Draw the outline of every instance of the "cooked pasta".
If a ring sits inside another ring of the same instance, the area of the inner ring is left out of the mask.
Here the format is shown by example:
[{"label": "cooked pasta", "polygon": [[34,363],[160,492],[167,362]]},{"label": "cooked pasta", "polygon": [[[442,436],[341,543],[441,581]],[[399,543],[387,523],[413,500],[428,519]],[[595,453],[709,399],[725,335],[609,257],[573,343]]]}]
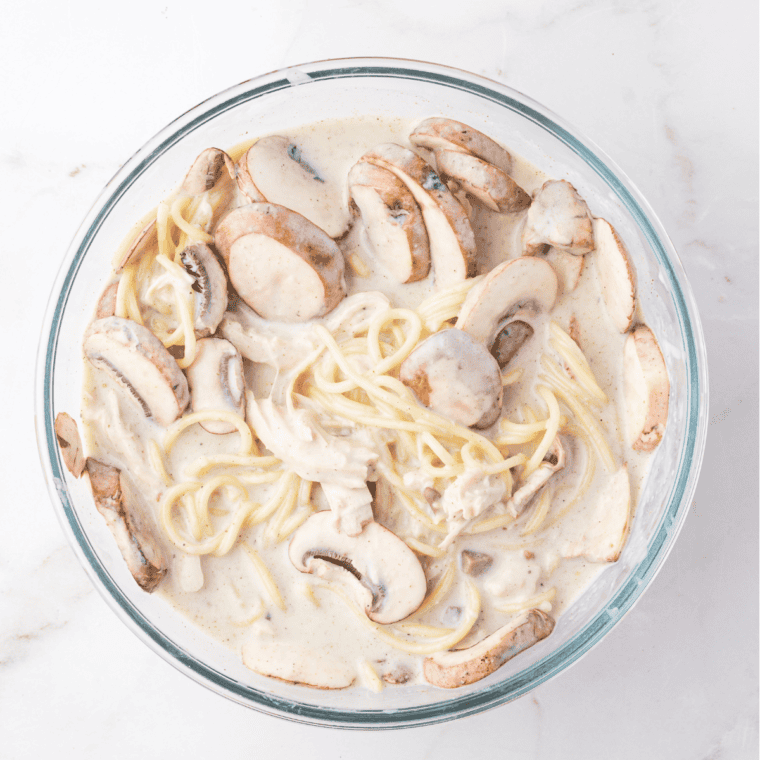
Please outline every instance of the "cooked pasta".
[{"label": "cooked pasta", "polygon": [[[245,651],[282,647],[294,682],[309,683],[315,661],[338,657],[346,679],[376,693],[393,684],[422,682],[425,658],[472,646],[524,615],[560,615],[597,572],[588,521],[600,494],[626,467],[616,403],[620,393],[599,354],[621,342],[596,324],[600,299],[595,276],[582,276],[575,294],[565,292],[552,307],[545,293],[523,293],[510,303],[493,280],[509,267],[537,267],[554,276],[546,258],[514,250],[526,213],[468,215],[452,196],[451,215],[462,211],[459,230],[476,221],[477,256],[447,237],[454,260],[458,244],[463,266],[442,267],[433,213],[415,213],[415,194],[387,202],[376,187],[374,213],[385,214],[394,256],[409,255],[414,282],[395,282],[381,254],[385,238],[372,238],[358,194],[350,217],[343,194],[350,164],[370,149],[360,131],[337,146],[334,159],[322,126],[296,134],[309,145],[321,145],[313,162],[291,136],[266,135],[227,151],[208,149],[193,164],[184,181],[131,229],[114,256],[115,318],[139,324],[153,334],[150,347],[115,348],[112,356],[142,364],[143,374],[130,384],[131,367],[114,366],[108,382],[95,372],[108,372],[108,357],[88,370],[85,438],[94,455],[121,465],[120,483],[146,513],[139,529],[156,537],[156,551],[142,551],[143,563],[164,562],[162,592],[210,631],[242,650],[244,662],[256,671]],[[600,332],[601,345],[585,353],[565,328],[575,320],[592,326]],[[402,175],[387,171],[385,193],[398,192]],[[472,347],[472,355],[451,348],[456,335]],[[526,196],[542,192],[539,171]],[[159,402],[172,408],[166,417],[152,412]],[[415,363],[431,345],[447,347]],[[335,193],[321,203],[301,196]],[[349,160],[336,185],[334,166]],[[519,342],[503,353],[495,341]],[[327,227],[343,213],[343,229]],[[581,570],[566,571],[577,556]]]}]

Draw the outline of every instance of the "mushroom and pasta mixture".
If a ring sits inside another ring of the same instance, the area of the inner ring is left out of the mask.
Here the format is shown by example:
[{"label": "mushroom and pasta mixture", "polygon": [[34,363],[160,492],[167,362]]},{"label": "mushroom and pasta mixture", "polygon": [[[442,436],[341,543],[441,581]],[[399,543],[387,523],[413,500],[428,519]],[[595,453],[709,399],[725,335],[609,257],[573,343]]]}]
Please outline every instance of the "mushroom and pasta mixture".
[{"label": "mushroom and pasta mixture", "polygon": [[114,256],[112,277],[83,339],[85,373],[81,442],[74,419],[61,413],[55,423],[64,458],[74,475],[88,474],[97,510],[103,515],[135,581],[146,593],[159,593],[213,637],[238,651],[245,665],[259,674],[318,688],[364,687],[378,691],[390,685],[424,683],[451,689],[479,680],[552,632],[556,619],[624,548],[648,456],[664,435],[670,386],[661,351],[637,308],[634,272],[623,240],[566,179],[553,179],[465,123],[436,117],[411,125],[375,119],[325,122],[254,140],[226,152],[213,146],[199,154],[174,192],[136,224]]}]

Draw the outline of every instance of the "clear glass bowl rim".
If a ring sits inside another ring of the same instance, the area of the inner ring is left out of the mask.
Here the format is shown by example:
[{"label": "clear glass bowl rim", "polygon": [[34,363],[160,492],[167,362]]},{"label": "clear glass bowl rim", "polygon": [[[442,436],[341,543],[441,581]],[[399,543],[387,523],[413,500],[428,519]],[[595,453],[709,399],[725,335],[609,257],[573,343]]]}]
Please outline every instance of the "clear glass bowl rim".
[{"label": "clear glass bowl rim", "polygon": [[[137,636],[166,661],[207,688],[253,709],[299,722],[342,728],[396,728],[428,725],[474,714],[518,698],[576,662],[600,641],[634,605],[657,574],[680,532],[695,490],[705,448],[708,399],[706,348],[696,303],[677,252],[651,207],[621,169],[594,143],[546,107],[506,85],[457,68],[413,60],[362,57],[345,59],[329,59],[288,67],[255,77],[218,93],[174,120],[137,151],[108,182],[79,228],[63,259],[47,307],[38,349],[35,385],[35,422],[39,452],[48,489],[61,526],[94,585],[115,613]],[[68,294],[80,264],[105,217],[135,179],[172,144],[202,124],[239,103],[312,81],[356,77],[384,77],[425,81],[467,91],[505,106],[545,129],[574,151],[601,177],[634,218],[667,277],[677,311],[685,352],[687,383],[687,434],[667,507],[643,558],[622,588],[582,631],[528,670],[469,695],[459,696],[442,693],[442,700],[434,704],[393,710],[342,710],[282,699],[237,682],[191,656],[159,632],[127,598],[106,572],[84,532],[66,490],[64,471],[54,432],[53,383],[59,329]]]}]

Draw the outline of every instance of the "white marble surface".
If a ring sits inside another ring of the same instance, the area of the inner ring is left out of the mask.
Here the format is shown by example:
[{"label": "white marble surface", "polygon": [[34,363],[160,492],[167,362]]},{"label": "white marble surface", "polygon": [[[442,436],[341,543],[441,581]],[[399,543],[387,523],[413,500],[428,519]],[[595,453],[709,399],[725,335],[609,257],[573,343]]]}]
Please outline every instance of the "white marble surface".
[{"label": "white marble surface", "polygon": [[[292,756],[308,748],[314,758],[384,757],[449,758],[497,754],[514,758],[643,758],[744,760],[758,756],[757,649],[758,405],[757,268],[757,4],[751,0],[671,0],[480,0],[472,9],[447,1],[349,0],[214,3],[137,0],[118,6],[87,0],[60,3],[6,3],[1,28],[0,196],[6,227],[2,248],[5,288],[0,306],[9,351],[0,363],[0,386],[4,400],[0,506],[0,755],[4,758],[80,758]],[[202,689],[158,658],[125,629],[92,588],[57,524],[41,474],[32,424],[32,375],[43,307],[65,248],[101,187],[132,152],[176,115],[232,83],[291,63],[353,55],[399,56],[454,65],[497,79],[533,96],[579,127],[613,157],[649,199],[679,250],[702,312],[710,363],[711,418],[704,470],[689,517],[670,559],[634,611],[583,661],[523,699],[482,715],[436,727],[369,735],[301,726],[254,713]]]}]

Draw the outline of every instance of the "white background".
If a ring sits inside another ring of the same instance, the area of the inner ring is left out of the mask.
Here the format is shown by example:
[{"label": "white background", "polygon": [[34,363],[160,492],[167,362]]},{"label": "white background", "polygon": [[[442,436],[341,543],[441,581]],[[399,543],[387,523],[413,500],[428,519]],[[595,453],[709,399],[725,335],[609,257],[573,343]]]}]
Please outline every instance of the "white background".
[{"label": "white background", "polygon": [[[757,433],[758,80],[756,0],[591,0],[446,2],[403,0],[192,2],[133,0],[119,5],[83,0],[54,3],[5,1],[0,29],[0,198],[4,224],[0,305],[5,351],[0,367],[3,408],[0,496],[0,757],[9,758],[293,757],[306,751],[314,758],[461,757],[731,759],[757,758],[758,458]],[[587,658],[519,701],[481,715],[436,727],[372,734],[305,727],[257,714],[206,691],[162,661],[126,630],[93,589],[62,536],[43,483],[33,428],[33,367],[44,306],[66,246],[103,185],[134,151],[174,117],[223,88],[279,67],[317,59],[362,55],[405,57],[453,65],[494,78],[536,98],[574,124],[612,156],[650,201],[678,248],[701,310],[710,361],[710,425],[703,473],[684,529],[666,564],[638,605]]]}]

